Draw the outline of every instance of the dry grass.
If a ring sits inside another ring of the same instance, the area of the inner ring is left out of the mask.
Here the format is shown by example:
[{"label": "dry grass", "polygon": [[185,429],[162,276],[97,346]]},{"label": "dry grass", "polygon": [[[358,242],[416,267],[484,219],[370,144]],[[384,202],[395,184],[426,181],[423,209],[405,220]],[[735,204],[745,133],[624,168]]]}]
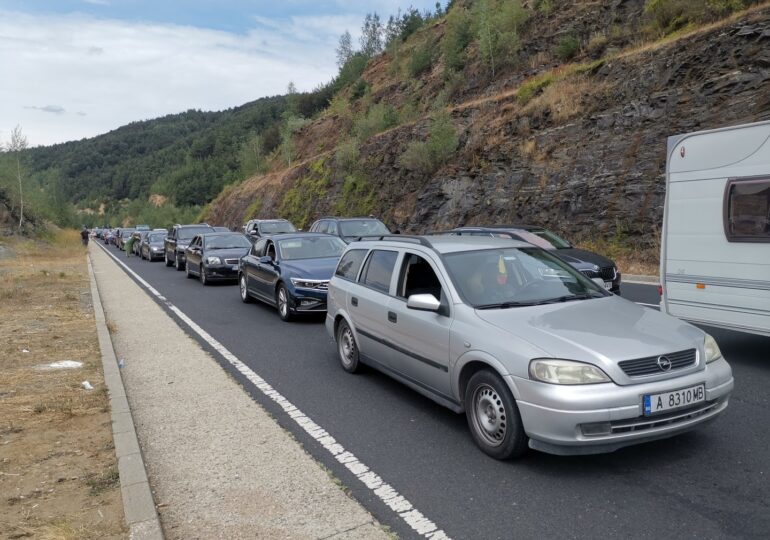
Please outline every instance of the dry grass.
[{"label": "dry grass", "polygon": [[607,92],[609,85],[604,82],[596,82],[583,75],[559,80],[549,85],[538,95],[529,101],[521,110],[521,114],[542,114],[549,110],[552,119],[558,123],[582,114],[585,110],[586,104],[596,101],[597,96]]},{"label": "dry grass", "polygon": [[[16,238],[0,239],[13,255],[0,258],[0,362],[0,494],[0,530],[12,537],[59,538],[125,538],[120,491],[109,481],[116,465],[110,428],[109,404],[101,370],[101,362],[92,309],[85,254],[77,231],[58,231],[45,241],[33,241]],[[39,366],[62,360],[73,360],[84,363],[81,369],[41,370]],[[97,494],[93,492],[93,479],[104,479]],[[87,379],[96,389],[87,392],[80,384]]]}]

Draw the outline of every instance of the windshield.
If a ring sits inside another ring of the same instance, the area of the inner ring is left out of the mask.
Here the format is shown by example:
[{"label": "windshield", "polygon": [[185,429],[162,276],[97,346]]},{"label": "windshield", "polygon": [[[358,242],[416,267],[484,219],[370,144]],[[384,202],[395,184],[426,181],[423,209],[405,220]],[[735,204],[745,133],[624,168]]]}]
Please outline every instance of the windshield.
[{"label": "windshield", "polygon": [[268,222],[260,223],[259,227],[263,235],[264,234],[289,233],[294,232],[298,232],[294,225],[290,222],[286,221],[277,221],[275,222]]},{"label": "windshield", "polygon": [[535,230],[529,231],[533,234],[545,240],[552,245],[557,249],[564,249],[572,247],[570,243],[550,231],[544,229],[542,230]]},{"label": "windshield", "polygon": [[195,236],[199,234],[203,234],[213,232],[211,227],[191,227],[187,228],[180,228],[178,231],[178,240],[191,240]]},{"label": "windshield", "polygon": [[205,238],[205,247],[208,249],[224,249],[247,248],[251,247],[251,242],[243,236],[239,234],[228,235],[214,236]]},{"label": "windshield", "polygon": [[539,248],[506,248],[502,249],[471,251],[445,255],[446,264],[454,283],[467,303],[479,309],[501,308],[602,297],[609,295],[601,287],[556,257]]},{"label": "windshield", "polygon": [[132,235],[134,231],[132,230],[123,230],[121,233],[121,237],[124,238],[128,238]]},{"label": "windshield", "polygon": [[311,236],[303,238],[298,238],[283,240],[277,242],[281,260],[292,260],[336,257],[340,256],[346,247],[345,243],[337,237],[322,237]]},{"label": "windshield", "polygon": [[153,233],[155,234],[150,234],[148,237],[148,242],[153,243],[159,243],[163,242],[167,235],[167,233]]},{"label": "windshield", "polygon": [[351,220],[339,222],[341,235],[345,237],[374,236],[387,235],[391,233],[386,226],[380,221],[376,219],[361,219],[359,220]]}]

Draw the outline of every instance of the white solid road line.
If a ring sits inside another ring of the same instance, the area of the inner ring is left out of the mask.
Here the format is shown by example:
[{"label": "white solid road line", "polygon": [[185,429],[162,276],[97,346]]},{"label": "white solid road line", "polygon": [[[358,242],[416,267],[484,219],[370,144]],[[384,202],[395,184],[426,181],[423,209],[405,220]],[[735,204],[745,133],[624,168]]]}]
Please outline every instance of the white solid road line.
[{"label": "white solid road line", "polygon": [[341,445],[325,430],[302,412],[227,349],[163,296],[153,287],[107,249],[97,242],[98,246],[111,257],[153,295],[160,300],[198,335],[211,346],[226,360],[249,380],[254,386],[280,406],[287,414],[292,419],[333,456],[348,469],[370,490],[384,503],[396,513],[413,530],[420,535],[435,540],[447,540],[451,538],[433,522],[426,517],[377,474]]},{"label": "white solid road line", "polygon": [[660,308],[659,304],[654,304],[639,302],[634,302],[636,303],[640,305],[641,305],[658,309]]}]

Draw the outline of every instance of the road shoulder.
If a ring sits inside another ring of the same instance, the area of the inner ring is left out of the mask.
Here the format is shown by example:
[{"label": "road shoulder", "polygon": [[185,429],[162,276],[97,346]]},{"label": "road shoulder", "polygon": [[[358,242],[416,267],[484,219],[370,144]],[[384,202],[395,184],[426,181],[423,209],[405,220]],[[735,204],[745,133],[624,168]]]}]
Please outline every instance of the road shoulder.
[{"label": "road shoulder", "polygon": [[162,524],[167,538],[208,537],[246,538],[263,537],[302,538],[388,538],[387,534],[364,508],[347,496],[289,434],[284,430],[192,339],[132,280],[101,249],[91,250],[93,267],[110,327],[114,329],[112,339],[118,358],[124,358],[123,378]]}]

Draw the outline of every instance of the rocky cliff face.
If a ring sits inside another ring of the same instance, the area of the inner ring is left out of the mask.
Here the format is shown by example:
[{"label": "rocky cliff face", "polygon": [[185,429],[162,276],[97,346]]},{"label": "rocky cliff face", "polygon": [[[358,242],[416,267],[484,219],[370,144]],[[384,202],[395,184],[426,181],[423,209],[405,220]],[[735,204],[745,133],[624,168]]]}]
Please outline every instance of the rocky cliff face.
[{"label": "rocky cliff face", "polygon": [[[504,74],[482,90],[468,83],[460,93],[469,100],[449,107],[459,141],[458,150],[434,172],[426,173],[408,169],[399,159],[411,141],[428,138],[430,116],[379,134],[360,143],[358,161],[362,172],[352,181],[349,168],[334,153],[335,116],[324,117],[302,133],[303,161],[287,169],[251,179],[226,191],[210,205],[208,219],[234,227],[251,217],[288,217],[304,227],[320,215],[373,213],[401,232],[423,232],[461,225],[524,222],[544,225],[577,239],[606,237],[622,233],[641,245],[654,243],[659,235],[665,187],[666,140],[669,135],[770,119],[770,7],[677,39],[623,52],[548,71],[548,67]],[[607,17],[617,18],[620,4],[638,11],[640,2],[611,2],[606,5]],[[373,86],[385,95],[383,80]]]}]

